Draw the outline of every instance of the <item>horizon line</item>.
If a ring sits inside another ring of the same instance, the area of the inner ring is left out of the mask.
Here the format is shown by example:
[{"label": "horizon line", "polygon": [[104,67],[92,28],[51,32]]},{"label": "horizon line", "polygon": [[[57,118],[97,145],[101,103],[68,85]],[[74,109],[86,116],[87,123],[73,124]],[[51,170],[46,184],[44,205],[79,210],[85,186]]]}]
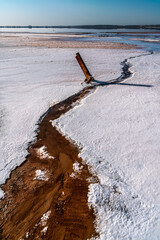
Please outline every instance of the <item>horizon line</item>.
[{"label": "horizon line", "polygon": [[107,28],[105,29],[112,28],[131,28],[129,27],[136,28],[157,28],[157,26],[160,30],[160,24],[131,24],[127,25],[123,24],[118,25],[114,24],[91,24],[73,25],[34,25],[28,24],[30,25],[4,25],[0,26],[0,28]]}]

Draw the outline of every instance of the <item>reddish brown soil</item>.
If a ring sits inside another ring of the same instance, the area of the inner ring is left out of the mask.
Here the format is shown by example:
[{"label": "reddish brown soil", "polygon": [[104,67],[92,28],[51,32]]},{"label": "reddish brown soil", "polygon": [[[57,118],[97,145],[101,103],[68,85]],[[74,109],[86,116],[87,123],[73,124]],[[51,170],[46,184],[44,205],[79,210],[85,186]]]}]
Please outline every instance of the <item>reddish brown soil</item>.
[{"label": "reddish brown soil", "polygon": [[[72,103],[80,100],[91,89],[87,88],[85,90],[54,106],[41,121],[39,131],[37,137],[37,141],[29,146],[29,155],[25,163],[12,172],[10,178],[2,188],[6,193],[5,197],[0,203],[0,227],[1,225],[0,239],[10,240],[29,239],[33,240],[37,239],[56,240],[73,240],[87,239],[97,235],[96,234],[94,223],[95,217],[92,209],[88,208],[88,196],[87,198],[89,184],[87,179],[92,176],[92,182],[96,182],[98,180],[89,171],[88,166],[78,156],[79,151],[77,147],[58,132],[52,125],[50,121],[57,118],[62,114],[72,108]],[[49,179],[46,181],[34,180],[36,169],[46,170],[46,174]],[[41,159],[36,150],[45,145],[48,153],[55,158],[54,159],[49,157]],[[71,177],[70,176],[73,171],[73,162],[78,162],[82,168],[81,172],[77,174],[75,178]],[[42,223],[41,218],[46,211],[51,211],[49,218],[44,226]],[[46,233],[41,232],[44,227],[48,227]]]}]

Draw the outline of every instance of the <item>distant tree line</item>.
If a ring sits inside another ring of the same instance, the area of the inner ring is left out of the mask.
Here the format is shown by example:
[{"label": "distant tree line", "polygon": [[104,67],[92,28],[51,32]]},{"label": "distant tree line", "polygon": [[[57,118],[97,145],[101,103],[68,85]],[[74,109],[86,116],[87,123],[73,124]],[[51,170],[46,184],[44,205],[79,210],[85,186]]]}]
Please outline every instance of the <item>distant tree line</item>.
[{"label": "distant tree line", "polygon": [[0,28],[30,28],[28,29],[37,28],[67,28],[84,29],[144,29],[148,30],[149,29],[156,30],[160,30],[160,24],[156,24],[158,25],[85,25],[69,26],[34,26],[30,25],[26,26],[0,26]]}]

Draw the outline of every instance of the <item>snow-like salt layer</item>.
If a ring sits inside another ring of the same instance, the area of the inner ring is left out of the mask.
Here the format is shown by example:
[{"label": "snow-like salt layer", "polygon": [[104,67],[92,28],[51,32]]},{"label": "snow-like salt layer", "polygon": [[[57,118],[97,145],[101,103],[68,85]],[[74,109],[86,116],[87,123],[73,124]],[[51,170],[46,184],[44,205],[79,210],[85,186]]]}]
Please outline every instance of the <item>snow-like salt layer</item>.
[{"label": "snow-like salt layer", "polygon": [[[160,239],[160,226],[159,222],[160,218],[160,165],[159,161],[160,155],[160,148],[159,146],[160,138],[160,68],[160,53],[128,60],[133,64],[132,69],[134,73],[132,77],[125,82],[131,85],[120,84],[100,87],[93,94],[82,100],[81,104],[70,111],[59,119],[52,122],[63,133],[83,148],[80,155],[90,166],[92,171],[98,176],[100,183],[90,184],[89,201],[89,205],[94,206],[97,218],[96,222],[98,231],[100,235],[99,239],[108,240],[116,239],[119,240],[131,239],[140,240],[156,240]],[[146,85],[152,85],[152,87],[144,86]]]},{"label": "snow-like salt layer", "polygon": [[5,194],[3,190],[1,188],[0,190],[0,199],[3,198]]},{"label": "snow-like salt layer", "polygon": [[47,168],[46,170],[42,170],[38,169],[37,171],[36,169],[35,176],[34,180],[44,181],[48,181],[49,179],[47,176],[48,170],[47,172]]},{"label": "snow-like salt layer", "polygon": [[[13,169],[24,161],[27,154],[28,154],[27,149],[29,143],[35,139],[38,120],[48,109],[51,106],[77,92],[82,89],[80,82],[84,80],[83,74],[75,58],[75,53],[79,50],[86,62],[89,69],[96,79],[103,80],[109,80],[118,77],[121,70],[120,62],[126,57],[136,55],[137,53],[130,50],[115,50],[93,49],[57,49],[26,47],[8,47],[7,38],[6,41],[0,40],[0,53],[1,57],[0,64],[0,134],[0,184],[3,184]],[[4,195],[0,190],[0,198]]]},{"label": "snow-like salt layer", "polygon": [[48,231],[48,226],[47,226],[43,228],[41,232],[42,235],[46,235],[47,229]]},{"label": "snow-like salt layer", "polygon": [[81,163],[75,162],[73,165],[73,171],[71,175],[70,176],[70,177],[75,178],[76,178],[79,173],[81,173],[81,171],[83,168],[84,167],[79,164]]},{"label": "snow-like salt layer", "polygon": [[38,121],[41,115],[45,113],[50,106],[68,97],[81,89],[79,73],[80,69],[79,68],[74,60],[74,51],[67,50],[51,49],[27,48],[9,48],[0,48],[0,53],[1,57],[0,64],[0,113],[0,140],[1,138],[0,147],[0,184],[4,183],[7,177],[9,177],[10,171],[23,162],[27,154],[27,149],[29,142],[34,140],[35,138]]},{"label": "snow-like salt layer", "polygon": [[42,148],[37,149],[37,153],[40,158],[43,159],[47,158],[52,159],[54,159],[54,157],[49,154],[46,150],[47,148],[44,146],[40,147]]},{"label": "snow-like salt layer", "polygon": [[48,220],[51,213],[51,210],[47,211],[46,214],[45,212],[41,218],[40,224],[42,225],[40,226],[44,226],[42,227],[46,226]]},{"label": "snow-like salt layer", "polygon": [[74,172],[80,172],[83,167],[84,166],[79,166],[81,165],[77,162],[76,161],[73,165],[73,168]]}]

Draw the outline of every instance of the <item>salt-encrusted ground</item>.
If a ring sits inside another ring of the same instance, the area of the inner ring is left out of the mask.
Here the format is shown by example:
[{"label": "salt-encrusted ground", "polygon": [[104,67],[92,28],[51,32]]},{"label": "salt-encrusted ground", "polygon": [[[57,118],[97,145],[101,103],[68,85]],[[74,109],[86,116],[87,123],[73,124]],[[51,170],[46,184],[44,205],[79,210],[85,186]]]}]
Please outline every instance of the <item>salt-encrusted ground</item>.
[{"label": "salt-encrusted ground", "polygon": [[[160,150],[159,146],[160,138],[160,97],[159,93],[160,89],[160,53],[128,60],[133,64],[131,69],[134,73],[131,79],[124,82],[132,85],[115,85],[99,87],[96,92],[83,100],[81,104],[54,122],[53,124],[57,126],[63,134],[67,135],[71,139],[75,141],[82,147],[81,156],[88,163],[99,179],[101,183],[90,185],[89,201],[95,208],[97,216],[97,227],[100,234],[100,239],[145,239],[159,239],[160,235],[159,227],[160,213],[159,207],[160,199],[160,188],[159,181],[160,163],[159,165]],[[134,86],[134,84],[145,85],[143,86]],[[152,87],[144,86],[146,85],[152,85]]]},{"label": "salt-encrusted ground", "polygon": [[36,124],[43,113],[51,106],[63,99],[80,90],[82,87],[79,83],[75,68],[79,69],[74,62],[74,53],[67,50],[62,51],[56,50],[48,50],[28,48],[1,48],[0,51],[1,56],[0,67],[0,74],[1,76],[0,81],[1,87],[0,92],[0,137],[1,141],[0,152],[0,184],[4,183],[10,172],[13,169],[24,161],[27,154],[27,147],[30,141],[32,141],[35,137],[35,131],[37,128]]},{"label": "salt-encrusted ground", "polygon": [[[1,126],[0,136],[1,140],[0,161],[0,184],[4,183],[10,172],[13,169],[24,161],[27,154],[27,146],[35,137],[36,124],[43,113],[47,111],[49,107],[77,92],[84,87],[80,83],[85,79],[75,59],[75,54],[78,49],[55,49],[27,48],[23,47],[19,48],[8,47],[10,48],[0,48],[1,59],[0,64],[0,81],[1,85],[0,94],[1,98],[0,105],[0,112]],[[94,50],[89,50],[79,49],[83,56],[87,62],[91,72],[94,72],[95,77],[100,80],[111,79],[118,76],[121,70],[121,60],[132,55],[138,54],[130,51],[104,50],[100,49]]]},{"label": "salt-encrusted ground", "polygon": [[[135,66],[131,69],[137,73],[126,83],[151,84],[153,87],[119,85],[99,87],[95,93],[87,98],[78,106],[62,117],[56,123],[63,133],[83,147],[81,155],[90,165],[100,180],[100,184],[90,185],[89,202],[95,207],[97,218],[97,227],[100,233],[100,239],[154,239],[158,239],[159,234],[157,222],[159,217],[158,206],[159,200],[158,177],[159,133],[159,101],[158,90],[160,75],[159,67],[160,61],[160,55],[142,57],[129,60]],[[133,56],[137,56],[144,53],[137,50],[78,49],[56,49],[16,47],[10,47],[0,48],[1,59],[0,64],[0,82],[1,86],[0,93],[0,136],[1,140],[0,159],[0,184],[4,183],[11,170],[24,161],[27,154],[27,145],[35,139],[36,124],[41,115],[51,106],[77,92],[83,87],[80,83],[84,77],[74,57],[76,52],[80,51],[95,79],[102,81],[112,80],[120,75],[122,66],[120,64],[124,59]]]}]

